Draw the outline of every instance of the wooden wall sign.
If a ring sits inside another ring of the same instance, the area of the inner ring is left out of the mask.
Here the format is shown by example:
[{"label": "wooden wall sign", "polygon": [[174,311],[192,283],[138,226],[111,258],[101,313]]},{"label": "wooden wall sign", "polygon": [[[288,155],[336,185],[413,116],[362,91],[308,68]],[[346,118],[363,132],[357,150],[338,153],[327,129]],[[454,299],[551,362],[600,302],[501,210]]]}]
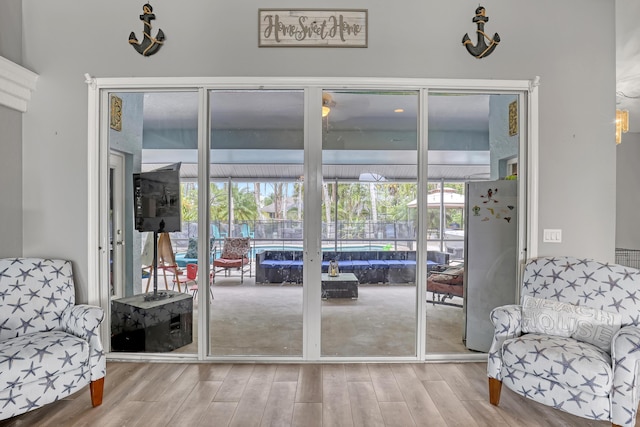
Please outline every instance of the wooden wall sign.
[{"label": "wooden wall sign", "polygon": [[122,99],[114,95],[110,95],[110,128],[117,131],[121,131],[122,127]]},{"label": "wooden wall sign", "polygon": [[259,9],[258,16],[259,47],[367,47],[368,39],[368,10],[348,10],[300,9],[296,10],[282,9]]},{"label": "wooden wall sign", "polygon": [[509,104],[508,111],[509,135],[510,136],[514,136],[518,134],[518,106],[517,101],[513,101],[513,102]]}]

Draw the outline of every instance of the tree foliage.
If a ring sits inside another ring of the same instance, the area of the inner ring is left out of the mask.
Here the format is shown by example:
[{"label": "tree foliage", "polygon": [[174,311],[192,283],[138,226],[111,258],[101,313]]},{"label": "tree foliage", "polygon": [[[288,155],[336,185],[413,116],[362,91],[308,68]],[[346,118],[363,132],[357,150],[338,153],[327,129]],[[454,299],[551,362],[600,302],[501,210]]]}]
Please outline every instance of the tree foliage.
[{"label": "tree foliage", "polygon": [[[329,222],[334,219],[337,205],[337,217],[340,222],[357,223],[372,220],[372,195],[373,193],[377,219],[381,221],[416,221],[417,209],[407,205],[417,199],[417,187],[415,183],[392,183],[388,182],[364,183],[338,183],[337,188],[334,182],[328,181],[323,185],[322,220],[328,222],[326,215],[330,215]],[[264,218],[264,206],[273,205],[274,211],[272,215],[273,219],[292,219],[297,220],[302,218],[302,211],[298,209],[297,201],[304,191],[304,183],[271,182],[266,184],[242,183],[231,183],[231,193],[233,210],[231,220],[236,221],[252,221]],[[210,215],[212,221],[229,221],[229,183],[212,183],[210,185]],[[190,183],[182,183],[182,215],[184,221],[197,222],[197,185]],[[462,225],[463,217],[463,210],[459,208],[446,208],[445,213],[445,226],[455,223]],[[438,229],[440,225],[440,208],[429,208],[427,215],[428,229]],[[456,193],[464,194],[464,183],[446,183],[445,187],[454,189]],[[439,189],[441,184],[429,182],[427,191]]]}]

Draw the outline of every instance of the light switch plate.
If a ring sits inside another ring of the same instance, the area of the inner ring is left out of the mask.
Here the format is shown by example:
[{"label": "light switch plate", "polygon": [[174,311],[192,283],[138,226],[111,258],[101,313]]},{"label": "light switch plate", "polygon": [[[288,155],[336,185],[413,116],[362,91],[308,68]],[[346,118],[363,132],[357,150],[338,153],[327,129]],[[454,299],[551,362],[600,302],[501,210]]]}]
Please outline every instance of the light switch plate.
[{"label": "light switch plate", "polygon": [[543,242],[554,243],[560,243],[562,240],[562,230],[560,229],[544,229],[543,234]]}]

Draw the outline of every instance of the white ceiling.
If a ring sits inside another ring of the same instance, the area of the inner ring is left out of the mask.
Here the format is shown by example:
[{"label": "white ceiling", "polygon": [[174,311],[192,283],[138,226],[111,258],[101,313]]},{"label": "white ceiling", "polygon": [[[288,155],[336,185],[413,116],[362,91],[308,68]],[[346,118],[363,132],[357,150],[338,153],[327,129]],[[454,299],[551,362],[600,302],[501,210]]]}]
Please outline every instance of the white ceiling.
[{"label": "white ceiling", "polygon": [[[211,96],[211,125],[213,129],[302,129],[304,105],[303,91],[273,91],[245,90],[241,91],[214,91]],[[397,130],[417,129],[418,92],[390,93],[354,92],[334,92],[330,93],[333,104],[328,121],[330,129]],[[488,131],[489,95],[461,95],[447,94],[429,96],[429,128],[435,130],[475,130]],[[198,97],[196,92],[156,92],[144,94],[144,115],[145,127],[180,128],[197,128]],[[393,113],[397,109],[402,109],[403,113]]]},{"label": "white ceiling", "polygon": [[[335,91],[331,94],[331,113],[322,122],[327,135],[334,131],[334,144],[346,144],[340,149],[324,149],[323,154],[323,173],[326,178],[357,179],[361,173],[374,173],[396,180],[417,180],[418,92],[357,92]],[[304,93],[300,91],[261,91],[245,90],[241,91],[212,91],[210,100],[211,128],[222,136],[239,131],[249,132],[247,138],[272,130],[298,130],[301,137],[304,124]],[[263,178],[294,178],[302,175],[303,153],[301,140],[297,149],[245,149],[239,144],[237,148],[213,150],[211,156],[212,160],[211,177],[222,179],[232,177],[256,179]],[[489,95],[436,94],[429,97],[429,129],[436,131],[465,131],[488,132],[489,108]],[[145,131],[151,128],[159,130],[195,129],[197,125],[197,92],[158,92],[145,94],[144,113]],[[430,178],[462,179],[486,178],[489,171],[489,154],[483,146],[476,150],[430,150]],[[143,156],[146,170],[168,163],[183,161],[181,175],[185,178],[197,177],[197,150],[175,149],[144,149]],[[371,141],[372,132],[384,132],[386,140],[375,142]],[[342,142],[344,131],[350,131],[349,142]],[[358,145],[360,149],[348,149],[347,144]],[[173,137],[178,137],[183,132],[176,132]]]}]

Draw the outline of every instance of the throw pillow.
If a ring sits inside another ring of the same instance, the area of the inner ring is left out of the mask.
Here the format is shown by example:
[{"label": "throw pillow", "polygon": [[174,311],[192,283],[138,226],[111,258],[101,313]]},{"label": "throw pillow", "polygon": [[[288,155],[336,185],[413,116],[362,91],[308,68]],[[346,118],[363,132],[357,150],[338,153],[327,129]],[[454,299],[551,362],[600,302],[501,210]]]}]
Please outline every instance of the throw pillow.
[{"label": "throw pillow", "polygon": [[221,257],[225,259],[240,259],[244,257],[249,251],[250,247],[249,238],[227,237],[224,241],[223,251]]},{"label": "throw pillow", "polygon": [[533,297],[527,295],[523,296],[522,314],[522,331],[574,338],[574,339],[592,344],[610,353],[612,338],[621,327],[622,319],[621,314],[604,311],[585,306],[581,306]]}]

